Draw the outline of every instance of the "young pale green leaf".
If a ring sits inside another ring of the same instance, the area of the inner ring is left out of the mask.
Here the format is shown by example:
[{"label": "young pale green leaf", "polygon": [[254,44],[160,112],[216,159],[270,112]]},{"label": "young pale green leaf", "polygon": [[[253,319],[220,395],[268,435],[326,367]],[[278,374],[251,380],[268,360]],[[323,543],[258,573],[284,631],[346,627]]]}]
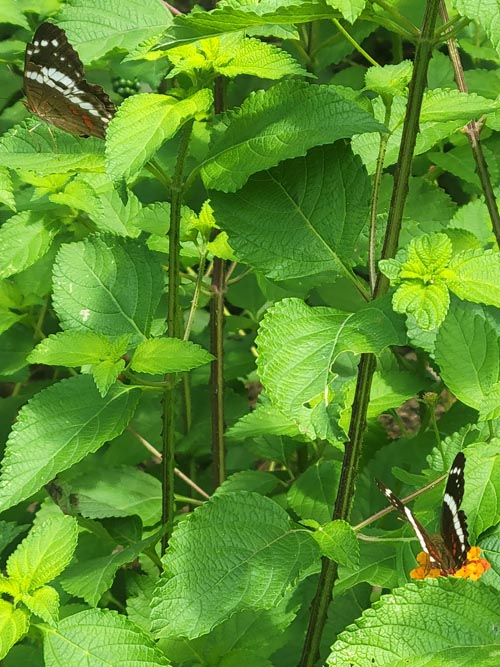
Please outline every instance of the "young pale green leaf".
[{"label": "young pale green leaf", "polygon": [[70,467],[121,433],[130,421],[140,396],[140,390],[116,384],[104,399],[100,396],[90,376],[77,376],[62,381],[39,392],[21,410],[7,442],[0,480],[0,509],[4,510],[27,498],[51,480],[60,472]]},{"label": "young pale green leaf", "polygon": [[106,360],[96,365],[91,368],[91,373],[101,396],[104,397],[125,367],[125,362],[122,358],[116,361]]},{"label": "young pale green leaf", "polygon": [[[159,540],[161,534],[156,533],[143,540],[122,548],[122,544],[114,543],[110,545],[103,541],[97,546],[95,535],[88,535],[79,539],[82,544],[82,550],[78,549],[76,555],[77,561],[68,567],[58,580],[65,591],[77,597],[82,597],[90,606],[96,606],[104,593],[111,588],[117,572],[123,566],[132,562],[144,551],[154,546]],[[93,549],[97,549],[99,553],[94,553]],[[104,556],[101,551],[105,551]]]},{"label": "young pale green leaf", "polygon": [[406,91],[413,72],[413,64],[411,60],[406,60],[394,65],[374,66],[367,69],[365,76],[365,87],[382,95],[387,95],[391,97],[402,94]]},{"label": "young pale green leaf", "polygon": [[325,272],[335,275],[351,276],[351,268],[355,261],[358,246],[368,216],[371,187],[367,174],[358,157],[348,147],[339,142],[332,146],[318,147],[310,151],[305,157],[287,161],[272,170],[252,176],[243,188],[234,194],[224,194],[214,191],[210,197],[218,225],[229,233],[229,241],[239,259],[276,280],[296,278]]},{"label": "young pale green leaf", "polygon": [[135,0],[112,0],[103,4],[86,0],[72,0],[72,2],[63,5],[58,13],[58,25],[67,32],[68,39],[75,47],[84,64],[94,61],[115,49],[119,51],[129,51],[147,39],[158,34],[172,23],[172,14],[162,2],[156,1],[148,2],[146,6],[138,4]]},{"label": "young pale green leaf", "polygon": [[434,357],[440,368],[440,374],[447,387],[464,403],[479,410],[488,397],[491,389],[500,379],[500,317],[497,309],[477,305],[452,299],[448,313],[436,336],[434,352]]},{"label": "young pale green leaf", "polygon": [[288,491],[287,498],[289,505],[301,519],[314,519],[320,524],[325,524],[330,521],[337,492],[337,487],[340,474],[340,463],[335,461],[324,461],[309,467],[293,484]]},{"label": "young pale green leaf", "polygon": [[457,279],[446,280],[450,290],[462,299],[491,306],[500,307],[500,253],[495,250],[476,249],[460,253],[451,260],[449,267],[455,274]]},{"label": "young pale green leaf", "polygon": [[117,655],[120,662],[128,667],[160,667],[169,665],[169,661],[155,645],[149,635],[122,615],[114,611],[95,609],[90,609],[64,618],[55,629],[47,626],[41,628],[43,636],[45,667],[59,667],[66,665],[73,667],[81,667],[93,665],[117,665]]},{"label": "young pale green leaf", "polygon": [[16,170],[28,170],[36,172],[38,176],[57,173],[82,172],[86,171],[95,172],[104,172],[104,143],[99,139],[92,137],[87,139],[76,137],[54,127],[49,131],[48,127],[36,120],[32,119],[10,130],[0,139],[0,165]]},{"label": "young pale green leaf", "polygon": [[50,213],[42,213],[35,211],[23,211],[4,222],[0,228],[0,246],[2,250],[0,257],[0,279],[19,273],[28,267],[32,265],[48,251],[58,231],[57,225],[53,225],[54,215]]},{"label": "young pale green leaf", "polygon": [[385,129],[371,114],[339,95],[332,86],[312,85],[297,81],[287,81],[276,84],[272,89],[252,93],[243,103],[239,109],[225,115],[216,130],[213,144],[207,157],[200,168],[205,187],[226,192],[234,192],[243,186],[251,175],[277,165],[282,160],[305,155],[307,151],[317,145],[330,144],[339,139],[366,132],[379,132]]},{"label": "young pale green leaf", "polygon": [[132,344],[139,342],[147,336],[160,298],[163,285],[162,269],[154,254],[138,240],[92,237],[80,242],[63,245],[56,258],[53,280],[53,305],[61,321],[61,326],[66,329],[89,330],[111,337],[130,335]]},{"label": "young pale green leaf", "polygon": [[328,410],[329,402],[328,389],[334,377],[331,367],[336,358],[343,352],[349,351],[358,354],[364,352],[379,354],[388,346],[394,344],[403,344],[406,339],[402,319],[394,316],[387,302],[375,302],[354,314],[324,307],[311,308],[299,299],[284,299],[269,309],[262,322],[257,339],[259,354],[258,364],[260,378],[273,402],[284,414],[295,421],[301,431],[310,437],[333,438]]},{"label": "young pale green leaf", "polygon": [[[236,613],[248,609],[270,609],[280,602],[292,584],[306,575],[317,561],[318,555],[317,545],[307,531],[293,529],[287,513],[273,501],[259,495],[241,491],[235,493],[217,495],[176,527],[163,561],[165,568],[152,601],[152,627],[159,637],[184,636],[190,638],[201,636]],[[213,525],[218,527],[214,533]]]},{"label": "young pale green leaf", "polygon": [[[219,56],[225,57],[225,62],[214,63],[214,69],[223,76],[231,78],[243,74],[260,77],[260,78],[277,80],[287,76],[297,75],[310,76],[308,72],[287,52],[271,44],[252,38],[243,38],[239,35],[226,35],[221,37]],[[238,41],[234,44],[235,36]]]},{"label": "young pale green leaf", "polygon": [[129,345],[130,336],[126,335],[114,340],[90,331],[78,331],[70,330],[53,334],[42,340],[29,356],[28,361],[32,363],[40,363],[48,365],[61,365],[73,367],[96,364],[106,360],[114,361],[126,353]]},{"label": "young pale green leaf", "polygon": [[317,542],[323,555],[339,564],[354,569],[358,569],[360,558],[360,550],[358,540],[352,528],[347,522],[340,520],[336,520],[319,527],[320,528],[311,534]]},{"label": "young pale green leaf", "polygon": [[8,559],[6,569],[8,575],[19,582],[22,590],[26,592],[31,592],[56,578],[68,565],[73,555],[78,539],[78,527],[75,519],[67,515],[60,515],[33,527],[28,535]]},{"label": "young pale green leaf", "polygon": [[167,48],[209,37],[236,31],[245,31],[250,28],[262,28],[276,24],[285,25],[294,25],[324,19],[339,18],[339,14],[328,3],[321,0],[287,0],[280,2],[279,6],[272,2],[252,3],[247,5],[243,4],[234,7],[227,5],[222,9],[218,9],[208,12],[197,12],[186,15],[177,16],[174,20],[172,27],[167,30],[162,39],[161,46]]},{"label": "young pale green leaf", "polygon": [[145,526],[151,526],[160,520],[161,510],[161,483],[156,478],[133,467],[125,466],[112,467],[101,467],[71,480],[71,493],[76,498],[79,512],[85,517],[96,519],[108,517],[120,517],[138,515]]},{"label": "young pale green leaf", "polygon": [[238,261],[229,242],[227,233],[224,231],[216,235],[213,241],[206,243],[207,250],[215,256],[226,260],[233,261]]},{"label": "young pale green leaf", "polygon": [[448,267],[452,254],[453,247],[450,239],[445,234],[439,233],[438,234],[424,235],[412,240],[405,252],[407,258],[401,263],[400,279],[420,279],[426,283],[435,278],[441,276],[442,272]]},{"label": "young pale green leaf", "polygon": [[20,608],[15,609],[11,603],[3,599],[0,599],[0,659],[3,659],[14,645],[28,632],[29,626],[29,615],[26,609]]},{"label": "young pale green leaf", "polygon": [[396,291],[393,297],[393,305],[396,312],[403,314],[409,314],[413,316],[418,327],[425,331],[430,331],[436,328],[443,322],[449,307],[450,298],[447,286],[443,281],[437,280],[427,285],[419,280],[404,282]]},{"label": "young pale green leaf", "polygon": [[420,658],[433,655],[439,650],[459,651],[461,647],[482,646],[498,641],[498,620],[500,613],[500,602],[496,591],[471,581],[449,577],[409,584],[384,597],[371,609],[366,610],[357,622],[339,636],[327,661],[329,667],[349,665],[353,667],[372,667],[374,659],[378,665],[385,665],[405,658],[410,665],[413,658]]},{"label": "young pale green leaf", "polygon": [[4,204],[12,210],[16,212],[16,203],[15,199],[11,174],[7,168],[0,168],[0,202]]},{"label": "young pale green leaf", "polygon": [[[212,93],[207,89],[202,89],[190,97],[180,100],[170,96],[152,93],[135,95],[126,99],[120,107],[115,117],[110,123],[107,135],[106,149],[107,171],[114,178],[130,178],[136,175],[148,161],[168,139],[172,138],[187,121],[208,113],[213,101]],[[144,123],[145,116],[149,122]]]},{"label": "young pale green leaf", "polygon": [[131,366],[135,371],[153,374],[160,374],[187,371],[210,362],[214,357],[200,346],[194,343],[174,338],[160,338],[156,339],[149,339],[139,344],[132,359]]},{"label": "young pale green leaf", "polygon": [[21,600],[31,612],[35,614],[50,624],[55,624],[58,619],[60,601],[58,591],[51,586],[43,586],[30,593],[23,593]]}]

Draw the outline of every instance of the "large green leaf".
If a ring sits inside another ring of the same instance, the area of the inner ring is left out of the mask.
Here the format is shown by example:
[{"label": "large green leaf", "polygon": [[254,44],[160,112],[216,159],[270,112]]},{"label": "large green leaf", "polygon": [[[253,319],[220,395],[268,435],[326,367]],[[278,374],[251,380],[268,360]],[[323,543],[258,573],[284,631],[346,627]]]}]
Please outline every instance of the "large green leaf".
[{"label": "large green leaf", "polygon": [[218,225],[228,232],[230,243],[238,258],[275,280],[289,279],[329,272],[332,276],[341,275],[353,280],[351,269],[355,261],[361,235],[367,223],[371,185],[359,158],[346,146],[339,142],[331,146],[322,146],[309,151],[305,157],[287,161],[272,170],[253,175],[243,188],[234,194],[211,193],[211,201]]},{"label": "large green leaf", "polygon": [[149,1],[146,12],[144,6],[134,0],[114,0],[104,3],[86,0],[73,0],[69,3],[65,3],[58,14],[58,25],[67,32],[70,43],[74,45],[84,63],[96,60],[112,50],[129,50],[149,38],[162,32],[172,21],[172,14],[161,1]]},{"label": "large green leaf", "polygon": [[130,421],[140,396],[140,390],[122,385],[114,385],[104,399],[100,396],[90,376],[77,376],[58,383],[40,392],[26,405],[21,410],[7,442],[0,480],[0,509],[5,509],[27,498],[56,476],[60,472],[70,467],[121,433]]},{"label": "large green leaf", "polygon": [[329,409],[330,401],[329,388],[335,377],[331,366],[339,355],[344,352],[380,354],[384,348],[394,344],[405,344],[405,335],[401,319],[390,312],[386,301],[373,304],[353,314],[326,307],[311,308],[298,299],[284,299],[268,310],[262,322],[257,339],[259,375],[271,399],[283,413],[295,421],[301,431],[311,437],[330,438],[336,437],[330,422]]},{"label": "large green leaf", "polygon": [[293,583],[304,577],[319,558],[318,547],[307,531],[294,529],[286,512],[273,501],[257,494],[242,491],[214,496],[210,502],[196,510],[187,520],[180,523],[174,532],[163,560],[165,568],[152,602],[152,627],[160,637],[184,636],[193,638],[203,635],[235,613],[248,609],[270,609],[280,602]]},{"label": "large green leaf", "polygon": [[54,224],[54,214],[50,212],[45,214],[35,211],[24,211],[7,220],[0,228],[0,246],[2,250],[0,257],[0,279],[19,273],[33,264],[48,251],[54,238],[58,231],[57,225]]},{"label": "large green leaf", "polygon": [[334,18],[340,18],[340,12],[336,12],[330,5],[322,0],[281,0],[278,7],[273,1],[244,4],[234,7],[227,5],[222,9],[216,9],[210,12],[198,12],[176,17],[172,26],[163,36],[161,45],[168,48],[184,42],[196,41],[208,37],[235,31],[246,30],[250,28],[257,28],[275,24],[292,25],[323,19]]},{"label": "large green leaf", "polygon": [[375,664],[387,665],[406,658],[408,664],[412,664],[411,659],[432,656],[438,651],[447,649],[458,653],[462,647],[481,646],[498,643],[498,620],[500,616],[500,602],[497,592],[478,583],[449,577],[409,584],[381,598],[380,602],[365,612],[355,624],[341,634],[333,647],[327,663],[330,667],[350,665],[354,667],[371,667]]},{"label": "large green leaf", "polygon": [[[132,96],[125,100],[110,124],[107,135],[106,156],[108,173],[115,178],[129,178],[137,174],[147,162],[154,155],[164,142],[173,137],[183,124],[197,116],[205,115],[209,112],[213,101],[212,94],[208,89],[203,89],[180,101],[172,96],[151,93]],[[148,119],[145,124],[144,117]]]},{"label": "large green leaf", "polygon": [[438,332],[435,342],[434,356],[440,368],[440,374],[449,389],[464,403],[478,410],[487,398],[490,391],[500,378],[500,317],[498,310],[453,299],[446,317]]},{"label": "large green leaf", "polygon": [[39,177],[47,174],[89,171],[94,172],[104,172],[104,143],[99,139],[93,137],[86,139],[76,137],[55,128],[49,128],[33,118],[10,130],[0,140],[0,166],[4,166],[18,170],[28,170],[36,172]]},{"label": "large green leaf", "polygon": [[83,667],[124,664],[128,667],[158,667],[168,665],[169,661],[155,645],[149,635],[122,615],[114,611],[91,609],[69,616],[61,621],[56,628],[42,626],[44,650],[45,667],[59,667],[66,665],[73,667]]},{"label": "large green leaf", "polygon": [[109,243],[98,237],[93,237],[81,242],[63,245],[58,253],[54,269],[54,286],[53,299],[54,307],[61,321],[61,326],[66,329],[90,330],[114,337],[130,334],[132,342],[139,342],[147,337],[163,286],[163,274],[156,256],[138,240],[108,238]]},{"label": "large green leaf", "polygon": [[242,187],[251,175],[277,165],[282,160],[305,155],[308,150],[314,146],[334,143],[339,139],[366,132],[381,132],[386,128],[359,106],[341,96],[334,87],[313,85],[297,81],[284,81],[267,90],[256,92],[250,95],[236,111],[226,114],[215,130],[214,140],[209,155],[202,164],[201,171],[206,188],[232,192]]}]

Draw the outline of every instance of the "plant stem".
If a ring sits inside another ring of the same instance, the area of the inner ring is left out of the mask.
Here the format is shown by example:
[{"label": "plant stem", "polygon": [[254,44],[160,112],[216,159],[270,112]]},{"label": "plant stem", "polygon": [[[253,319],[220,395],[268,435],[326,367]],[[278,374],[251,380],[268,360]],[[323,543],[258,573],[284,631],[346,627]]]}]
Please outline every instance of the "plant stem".
[{"label": "plant stem", "polygon": [[[167,333],[169,337],[181,338],[180,315],[178,306],[179,300],[180,270],[180,225],[183,190],[183,172],[193,125],[193,121],[188,121],[181,130],[178,156],[171,186],[170,225],[168,234],[169,242]],[[170,382],[163,395],[163,418],[162,485],[162,521],[167,530],[161,539],[162,555],[167,547],[172,532],[175,507],[174,488],[175,448],[175,428],[176,374],[169,374],[164,378]]]},{"label": "plant stem", "polygon": [[[224,303],[226,287],[226,263],[223,259],[215,257],[212,264],[213,270],[211,283],[212,291],[212,297],[210,305],[210,351],[215,358],[211,363],[210,382],[211,426],[211,435],[212,457],[214,473],[214,483],[216,488],[225,480],[225,454],[224,431],[225,427],[224,404],[224,343],[223,336],[224,314]],[[224,100],[225,94],[223,77],[217,77],[215,81],[214,102],[215,113],[220,114],[224,109]]]},{"label": "plant stem", "polygon": [[[426,6],[420,38],[417,44],[413,74],[409,90],[409,96],[398,161],[395,174],[394,185],[382,255],[384,258],[393,257],[397,248],[401,228],[404,206],[408,191],[412,160],[418,129],[418,123],[426,81],[428,65],[432,52],[433,38],[440,0],[428,0]],[[360,362],[350,424],[333,518],[348,520],[350,513],[360,461],[372,380],[376,365],[376,357],[371,354],[362,354]],[[312,604],[311,616],[299,667],[313,667],[319,657],[319,647],[333,590],[333,585],[337,577],[337,564],[324,558],[315,598]],[[388,290],[388,279],[379,275],[373,295],[374,299],[381,296]]]}]

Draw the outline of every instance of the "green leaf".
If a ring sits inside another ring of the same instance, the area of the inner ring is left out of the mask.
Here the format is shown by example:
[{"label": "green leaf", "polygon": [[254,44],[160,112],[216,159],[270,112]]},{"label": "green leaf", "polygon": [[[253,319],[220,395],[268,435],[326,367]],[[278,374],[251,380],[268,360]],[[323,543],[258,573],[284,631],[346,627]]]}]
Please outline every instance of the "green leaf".
[{"label": "green leaf", "polygon": [[27,360],[31,363],[42,363],[48,365],[61,365],[73,367],[96,364],[106,360],[114,361],[127,352],[130,337],[126,335],[114,340],[111,340],[102,335],[89,331],[77,331],[71,330],[53,334],[42,340],[32,352]]},{"label": "green leaf", "polygon": [[333,363],[341,353],[349,351],[354,353],[371,352],[379,355],[388,345],[403,344],[406,339],[401,320],[385,310],[383,303],[374,302],[369,306],[353,314],[326,307],[311,308],[298,299],[285,299],[270,308],[262,321],[257,340],[259,352],[258,366],[260,378],[274,404],[287,416],[296,422],[301,432],[306,433],[309,437],[334,438],[328,411],[329,401],[329,387],[336,376],[331,369]]},{"label": "green leaf", "polygon": [[95,137],[83,138],[76,137],[54,127],[49,128],[35,119],[31,119],[8,131],[0,140],[0,165],[16,170],[29,170],[35,172],[39,176],[56,173],[85,172],[104,172],[104,143]]},{"label": "green leaf", "polygon": [[499,251],[478,249],[464,252],[457,255],[451,260],[449,268],[455,272],[456,279],[448,279],[448,286],[459,298],[478,303],[500,307],[500,255]]},{"label": "green leaf", "polygon": [[486,32],[498,54],[500,51],[500,29],[499,25],[500,17],[500,9],[497,2],[478,3],[473,0],[454,0],[454,5],[458,12],[477,22]]},{"label": "green leaf", "polygon": [[246,438],[255,438],[262,435],[282,435],[294,437],[300,434],[294,422],[286,417],[276,407],[267,403],[265,404],[258,404],[255,409],[242,417],[231,427],[225,433],[226,437],[237,440],[243,440]]},{"label": "green leaf", "polygon": [[420,117],[420,123],[433,122],[445,122],[449,120],[460,120],[465,123],[472,118],[478,118],[483,115],[494,112],[500,108],[500,101],[487,99],[474,93],[466,93],[455,90],[443,90],[438,89],[427,91],[423,99]]},{"label": "green leaf", "polygon": [[61,326],[66,329],[89,330],[115,338],[128,333],[131,337],[131,343],[137,343],[144,339],[149,333],[153,317],[160,298],[163,285],[162,271],[155,255],[139,241],[127,239],[104,239],[93,237],[81,242],[63,245],[58,253],[54,269],[53,305],[61,321]]},{"label": "green leaf", "polygon": [[[203,635],[235,613],[248,609],[269,609],[278,604],[292,584],[301,579],[317,561],[318,550],[313,538],[304,530],[294,530],[285,511],[272,501],[259,495],[241,491],[236,493],[217,495],[176,527],[163,561],[165,568],[152,602],[152,621],[154,631],[161,637],[185,636],[191,638]],[[213,525],[219,526],[214,534]]]},{"label": "green leaf", "polygon": [[4,168],[0,168],[0,202],[4,204],[12,210],[15,211],[16,209],[16,204],[15,200],[12,180],[11,175],[8,169]]},{"label": "green leaf", "polygon": [[323,19],[339,18],[339,14],[321,0],[296,0],[291,2],[283,2],[277,7],[275,3],[242,4],[235,7],[229,5],[209,12],[197,12],[176,17],[171,28],[167,30],[163,38],[161,47],[177,46],[181,43],[195,41],[208,37],[233,31],[239,31],[254,28],[264,30],[265,26],[277,24],[284,25],[293,25]]},{"label": "green leaf", "polygon": [[[218,225],[228,232],[230,244],[238,258],[276,281],[324,273],[351,277],[351,268],[356,260],[357,249],[368,215],[371,188],[367,174],[358,157],[339,141],[336,145],[314,148],[305,157],[287,161],[272,170],[252,176],[244,187],[235,194],[211,193],[211,201]],[[254,223],[258,214],[258,226]]]},{"label": "green leaf", "polygon": [[54,213],[41,214],[36,211],[25,211],[8,219],[0,228],[0,245],[2,249],[0,256],[0,279],[19,273],[33,264],[48,251],[58,231],[57,225],[54,225]]},{"label": "green leaf", "polygon": [[227,493],[231,493],[242,490],[268,495],[277,487],[279,481],[274,474],[260,470],[242,470],[228,477],[215,491],[216,494]]},{"label": "green leaf", "polygon": [[36,589],[32,594],[26,593],[20,597],[22,601],[30,611],[38,616],[48,623],[55,624],[58,619],[60,601],[58,592],[52,586],[43,586]]},{"label": "green leaf", "polygon": [[188,371],[208,363],[214,359],[212,355],[197,344],[175,338],[160,338],[156,339],[149,339],[139,344],[134,354],[131,365],[135,371],[153,374],[161,374]]},{"label": "green leaf", "polygon": [[412,659],[435,655],[437,651],[447,649],[454,654],[462,647],[481,646],[497,642],[497,628],[500,606],[497,592],[474,582],[449,577],[409,584],[383,597],[373,608],[365,611],[357,623],[341,634],[333,646],[326,663],[331,667],[349,664],[353,667],[372,667],[374,656],[378,665],[386,665],[405,658],[410,665]]},{"label": "green leaf", "polygon": [[102,5],[98,2],[90,2],[86,0],[73,0],[61,7],[58,13],[58,25],[67,32],[68,38],[85,64],[98,59],[114,49],[118,52],[129,51],[142,42],[161,33],[172,21],[172,13],[160,2],[148,2],[147,11],[142,11],[134,0],[121,0]]},{"label": "green leaf", "polygon": [[83,598],[89,605],[96,606],[104,593],[111,587],[117,571],[123,566],[132,562],[143,552],[158,542],[161,533],[157,532],[143,540],[124,547],[122,543],[118,544],[113,540],[96,539],[96,535],[90,534],[81,535],[75,562],[68,567],[58,580],[65,591],[75,596]]},{"label": "green leaf", "polygon": [[376,92],[381,95],[388,95],[391,97],[405,92],[411,78],[413,70],[413,63],[409,60],[405,60],[395,65],[374,66],[367,69],[365,76],[365,84],[367,88]]},{"label": "green leaf", "polygon": [[115,384],[105,399],[99,395],[90,376],[77,376],[60,382],[38,393],[21,410],[7,442],[0,480],[0,509],[6,509],[27,498],[51,480],[60,472],[70,467],[121,433],[132,417],[141,393],[138,389]]},{"label": "green leaf", "polygon": [[157,648],[149,635],[122,615],[114,611],[95,609],[91,609],[69,616],[61,621],[56,628],[42,627],[45,667],[60,667],[64,664],[79,667],[86,665],[115,665],[117,657],[128,667],[158,667],[168,665],[168,661],[161,651]]},{"label": "green leaf", "polygon": [[446,315],[449,305],[450,298],[447,286],[443,281],[437,281],[426,285],[419,281],[406,282],[397,289],[393,297],[393,305],[396,312],[403,314],[409,314],[413,316],[418,327],[425,331],[430,331],[437,328],[443,321]]},{"label": "green leaf", "polygon": [[477,537],[500,521],[500,504],[498,494],[500,487],[500,440],[496,438],[489,443],[477,443],[466,449],[466,477],[467,481],[464,502],[464,508],[466,512],[472,545]]},{"label": "green leaf", "polygon": [[358,540],[352,528],[347,522],[340,520],[334,520],[320,527],[311,534],[317,542],[322,552],[322,554],[341,565],[348,566],[355,568],[359,567],[360,551]]},{"label": "green leaf", "polygon": [[67,566],[71,560],[78,540],[78,528],[75,518],[65,515],[59,515],[34,526],[27,536],[8,559],[6,569],[8,575],[19,583],[22,591],[31,592],[56,578]]},{"label": "green leaf", "polygon": [[451,302],[449,311],[437,334],[435,342],[434,357],[440,368],[440,374],[447,387],[464,403],[476,409],[480,409],[494,385],[500,380],[500,317],[496,309],[455,300]]},{"label": "green leaf", "polygon": [[[251,38],[242,39],[240,35],[225,35],[220,38],[219,58],[226,59],[219,64],[216,60],[214,64],[214,70],[223,76],[231,78],[243,74],[255,76],[266,79],[276,80],[288,76],[296,75],[309,76],[308,72],[288,53],[274,45]],[[171,58],[172,50],[169,54],[169,59]]]},{"label": "green leaf", "polygon": [[15,609],[11,603],[0,598],[0,659],[3,659],[14,645],[28,632],[29,626],[29,616],[26,610],[21,608]]},{"label": "green leaf", "polygon": [[31,331],[26,327],[20,324],[16,324],[0,335],[0,373],[4,375],[11,375],[28,365],[27,358],[31,352],[33,347],[33,336]]},{"label": "green leaf", "polygon": [[[136,175],[165,142],[176,134],[183,124],[197,116],[206,115],[210,110],[213,100],[211,92],[207,89],[202,89],[186,99],[179,100],[171,96],[150,93],[135,95],[126,99],[119,108],[115,117],[109,125],[106,144],[107,168],[109,174],[114,178],[130,178]],[[143,122],[145,116],[148,120],[147,124]]]},{"label": "green leaf", "polygon": [[340,476],[340,463],[333,461],[323,461],[309,467],[294,483],[290,488],[287,495],[287,499],[290,506],[301,519],[313,519],[320,524],[326,524],[331,518],[337,492],[338,481]]},{"label": "green leaf", "polygon": [[201,172],[206,188],[232,192],[242,187],[251,175],[274,166],[283,160],[304,155],[311,148],[318,145],[330,144],[341,138],[350,137],[358,133],[384,131],[384,127],[363,109],[342,97],[330,86],[311,85],[296,81],[288,81],[277,84],[269,90],[255,92],[246,99],[238,110],[225,115],[216,130],[213,144],[209,155],[202,165]]},{"label": "green leaf", "polygon": [[79,512],[84,516],[95,519],[110,517],[121,517],[137,515],[141,518],[143,525],[149,526],[154,524],[160,520],[161,510],[161,483],[154,477],[132,467],[126,466],[118,466],[113,468],[100,467],[71,480],[71,494],[76,497]]}]

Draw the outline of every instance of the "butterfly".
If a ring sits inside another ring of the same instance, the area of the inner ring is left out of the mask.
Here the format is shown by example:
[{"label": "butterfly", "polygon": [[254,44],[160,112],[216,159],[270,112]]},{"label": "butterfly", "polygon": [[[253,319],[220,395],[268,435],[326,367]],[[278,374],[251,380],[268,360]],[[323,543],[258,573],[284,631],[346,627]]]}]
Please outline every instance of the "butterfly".
[{"label": "butterfly", "polygon": [[398,511],[411,525],[420,543],[422,549],[429,557],[431,567],[437,568],[446,575],[455,573],[467,560],[467,555],[470,547],[468,539],[468,531],[465,512],[460,509],[464,492],[464,479],[465,455],[460,451],[456,456],[449,472],[441,508],[440,535],[430,536],[408,507],[387,487],[377,480],[377,484],[384,495]]},{"label": "butterfly", "polygon": [[28,108],[42,119],[65,131],[75,135],[105,138],[107,126],[115,113],[115,107],[101,86],[86,82],[84,75],[83,65],[75,49],[69,44],[64,30],[53,24],[45,22],[36,30],[31,43],[27,44],[25,57],[24,86]]}]

